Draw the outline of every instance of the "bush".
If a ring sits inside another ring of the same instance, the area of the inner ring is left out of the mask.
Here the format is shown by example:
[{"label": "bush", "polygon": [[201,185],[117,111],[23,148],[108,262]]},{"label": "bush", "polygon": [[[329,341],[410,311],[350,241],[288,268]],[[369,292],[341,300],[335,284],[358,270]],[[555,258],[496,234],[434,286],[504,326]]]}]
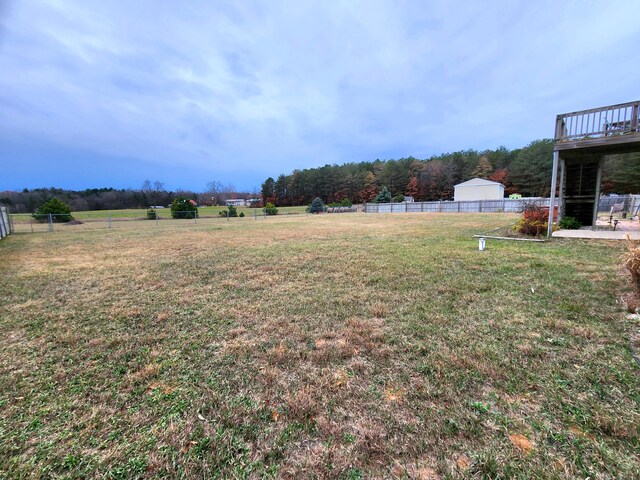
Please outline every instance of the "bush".
[{"label": "bush", "polygon": [[309,214],[310,213],[320,213],[325,211],[325,206],[321,199],[317,196],[313,201],[308,209]]},{"label": "bush", "polygon": [[245,217],[245,216],[244,212],[240,212],[239,217]]},{"label": "bush", "polygon": [[391,195],[389,191],[386,186],[384,186],[373,200],[373,203],[390,203],[391,201]]},{"label": "bush", "polygon": [[404,195],[402,194],[398,194],[393,198],[393,202],[397,203],[401,203],[404,202]]},{"label": "bush", "polygon": [[522,217],[516,224],[514,227],[515,230],[522,234],[530,236],[537,236],[546,235],[548,224],[549,209],[536,204],[528,204],[530,205],[525,205]]},{"label": "bush", "polygon": [[[219,215],[227,217],[238,217],[237,209],[234,205],[229,205],[227,210],[223,210],[219,212]],[[240,215],[243,216],[245,215]]]},{"label": "bush", "polygon": [[154,220],[156,219],[157,211],[156,209],[150,208],[149,208],[146,213],[146,218],[149,220]]},{"label": "bush", "polygon": [[69,222],[73,220],[71,213],[71,207],[67,204],[61,201],[56,198],[52,198],[39,207],[32,216],[36,220],[40,222],[48,222],[49,214],[52,214],[52,218],[53,222]]},{"label": "bush", "polygon": [[564,217],[560,220],[558,224],[560,228],[565,229],[578,229],[582,227],[582,226],[581,222],[577,219],[573,217],[567,216],[569,217]]},{"label": "bush", "polygon": [[270,202],[267,202],[264,208],[265,214],[268,215],[277,215],[278,210],[274,204]]},{"label": "bush", "polygon": [[179,196],[174,199],[171,205],[170,209],[172,218],[179,218],[192,219],[197,217],[197,206],[190,200],[183,196]]},{"label": "bush", "polygon": [[352,203],[348,198],[344,198],[339,202],[332,202],[327,204],[328,207],[352,207]]}]

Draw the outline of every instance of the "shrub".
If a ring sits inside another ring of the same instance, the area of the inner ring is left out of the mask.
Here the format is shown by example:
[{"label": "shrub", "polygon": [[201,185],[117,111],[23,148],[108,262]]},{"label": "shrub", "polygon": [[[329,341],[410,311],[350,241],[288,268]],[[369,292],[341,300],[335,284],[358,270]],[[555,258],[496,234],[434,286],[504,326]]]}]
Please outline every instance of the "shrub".
[{"label": "shrub", "polygon": [[513,228],[521,234],[532,236],[540,236],[546,233],[548,225],[548,219],[549,211],[548,207],[543,207],[537,204],[529,204],[524,206],[522,217]]},{"label": "shrub", "polygon": [[325,206],[321,199],[318,197],[316,197],[311,204],[308,210],[309,213],[316,213],[324,212],[325,210]]},{"label": "shrub", "polygon": [[154,220],[156,219],[157,211],[156,209],[150,208],[149,208],[146,213],[146,218],[149,220]]},{"label": "shrub", "polygon": [[577,219],[573,217],[567,216],[569,217],[564,217],[560,220],[558,224],[560,228],[565,229],[578,229],[582,227],[582,226],[581,222]]},{"label": "shrub", "polygon": [[352,206],[352,202],[347,198],[343,198],[340,202],[332,202],[327,204],[328,207],[350,207]]},{"label": "shrub", "polygon": [[393,202],[399,203],[404,202],[404,196],[403,194],[399,194],[394,197],[393,198]]},{"label": "shrub", "polygon": [[245,217],[245,216],[244,212],[240,212],[239,217]]},{"label": "shrub", "polygon": [[196,205],[190,200],[183,196],[179,196],[174,199],[171,205],[170,209],[172,218],[179,218],[192,219],[196,217],[198,209]]},{"label": "shrub", "polygon": [[277,215],[278,210],[274,204],[270,202],[267,202],[264,209],[266,215]]},{"label": "shrub", "polygon": [[229,205],[227,210],[223,210],[219,212],[219,215],[226,217],[238,217],[237,209],[234,205]]},{"label": "shrub", "polygon": [[40,222],[47,222],[50,214],[52,214],[52,220],[55,222],[69,222],[73,220],[71,213],[71,207],[67,204],[61,201],[56,198],[52,198],[39,207],[33,214],[33,218]]},{"label": "shrub", "polygon": [[391,201],[391,195],[387,187],[385,185],[379,192],[376,196],[373,201],[373,203],[390,203]]},{"label": "shrub", "polygon": [[627,241],[627,251],[623,255],[623,264],[631,274],[632,282],[637,294],[640,295],[640,242]]}]

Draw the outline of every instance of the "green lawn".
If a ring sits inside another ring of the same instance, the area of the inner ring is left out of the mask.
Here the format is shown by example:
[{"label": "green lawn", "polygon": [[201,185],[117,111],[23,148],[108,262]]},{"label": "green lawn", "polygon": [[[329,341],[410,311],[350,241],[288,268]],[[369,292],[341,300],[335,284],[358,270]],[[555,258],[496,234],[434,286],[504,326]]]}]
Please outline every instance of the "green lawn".
[{"label": "green lawn", "polygon": [[57,228],[53,233],[15,234],[0,242],[0,478],[194,478],[639,478],[640,379],[629,349],[630,320],[625,319],[617,298],[627,287],[618,267],[622,243],[557,240],[545,243],[490,241],[482,253],[472,235],[515,221],[511,215],[420,214],[358,215],[292,215],[254,221],[180,223],[128,222],[110,230],[85,224]]},{"label": "green lawn", "polygon": [[[106,211],[91,211],[73,212],[71,215],[80,220],[104,219],[110,216],[115,219],[118,218],[135,218],[146,217],[146,209],[122,209],[124,210]],[[208,207],[198,207],[198,213],[200,217],[219,216],[219,212],[223,211],[227,211],[227,207],[222,206]],[[297,207],[278,207],[278,214],[283,214],[304,213],[306,208],[302,205]],[[262,215],[262,208],[236,207],[239,215],[242,211],[247,216],[254,216],[257,211],[257,215]],[[160,218],[171,218],[171,213],[169,208],[157,209],[158,214]]]},{"label": "green lawn", "polygon": [[[100,222],[107,221],[110,217],[113,221],[126,220],[133,220],[146,218],[147,214],[147,209],[122,209],[120,210],[98,210],[71,212],[74,219],[82,221],[96,221]],[[220,211],[227,211],[227,207],[220,206],[210,207],[198,207],[198,214],[200,218],[213,217],[220,217]],[[285,215],[305,213],[305,206],[298,206],[294,207],[278,207],[278,215]],[[236,207],[238,215],[242,212],[248,217],[253,217],[256,215],[263,215],[263,208]],[[32,222],[32,218],[31,214],[12,214],[13,223],[23,224]],[[167,219],[171,218],[171,213],[170,208],[157,209],[159,219]]]}]

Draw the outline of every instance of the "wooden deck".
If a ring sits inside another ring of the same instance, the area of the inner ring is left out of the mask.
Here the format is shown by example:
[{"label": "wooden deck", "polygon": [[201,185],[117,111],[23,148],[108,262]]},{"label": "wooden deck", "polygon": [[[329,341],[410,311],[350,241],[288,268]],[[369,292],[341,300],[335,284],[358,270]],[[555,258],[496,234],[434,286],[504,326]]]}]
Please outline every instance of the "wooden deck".
[{"label": "wooden deck", "polygon": [[607,154],[624,153],[630,151],[637,151],[640,147],[640,100],[621,104],[557,115],[554,142],[554,150],[562,153],[562,157],[573,156],[582,156],[586,154]]}]

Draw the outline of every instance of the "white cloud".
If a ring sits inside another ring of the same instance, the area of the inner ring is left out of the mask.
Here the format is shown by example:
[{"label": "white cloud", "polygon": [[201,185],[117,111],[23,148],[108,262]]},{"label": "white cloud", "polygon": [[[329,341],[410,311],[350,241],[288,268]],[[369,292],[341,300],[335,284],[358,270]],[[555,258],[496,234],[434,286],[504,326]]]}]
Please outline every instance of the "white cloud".
[{"label": "white cloud", "polygon": [[628,50],[640,40],[636,26],[640,5],[636,2],[450,2],[256,2],[89,2],[54,0],[39,3],[15,2],[8,5],[0,47],[0,71],[11,73],[0,76],[0,128],[9,135],[43,139],[56,144],[108,156],[123,156],[168,164],[182,161],[229,172],[235,169],[277,173],[329,162],[369,160],[381,156],[426,156],[448,150],[522,145],[530,140],[551,135],[555,113],[635,99],[640,66],[629,61]]}]

